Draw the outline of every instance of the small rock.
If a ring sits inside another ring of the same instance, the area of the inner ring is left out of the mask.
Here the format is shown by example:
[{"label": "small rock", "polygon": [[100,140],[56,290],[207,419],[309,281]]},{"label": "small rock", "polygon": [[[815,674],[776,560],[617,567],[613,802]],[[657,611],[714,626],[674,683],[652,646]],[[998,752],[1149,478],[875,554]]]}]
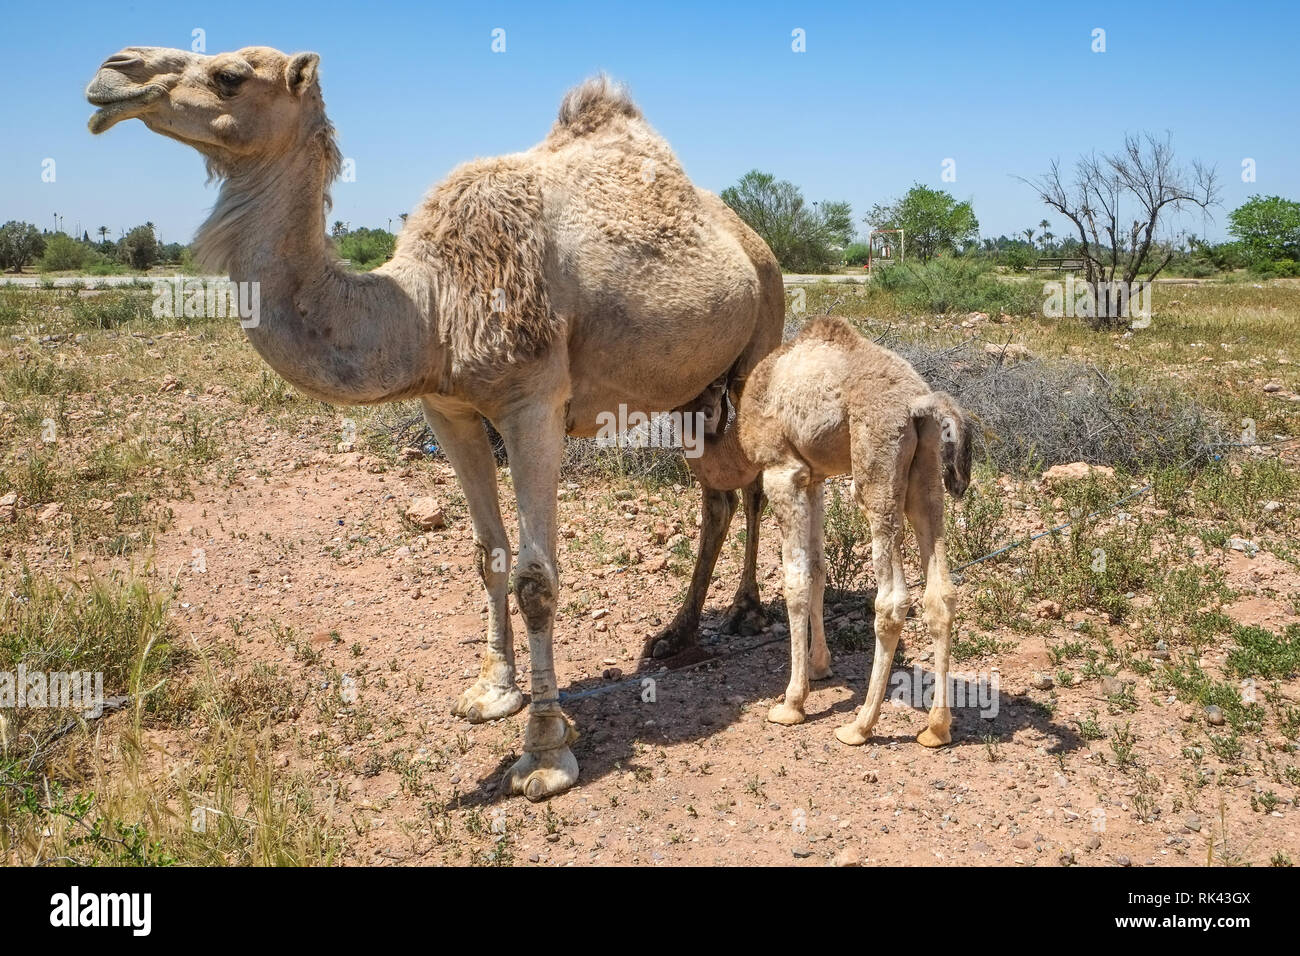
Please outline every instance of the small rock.
[{"label": "small rock", "polygon": [[1101,693],[1107,697],[1115,696],[1123,693],[1124,687],[1123,682],[1116,677],[1108,675],[1101,677],[1100,684]]},{"label": "small rock", "polygon": [[857,867],[861,866],[861,857],[857,850],[851,847],[845,847],[834,858],[833,865],[837,867]]},{"label": "small rock", "polygon": [[1050,690],[1054,685],[1054,681],[1051,675],[1043,672],[1035,672],[1030,683],[1033,688],[1039,690]]},{"label": "small rock", "polygon": [[1115,858],[1116,864],[1122,867],[1131,867],[1131,861],[1129,857],[1122,855]]},{"label": "small rock", "polygon": [[1090,851],[1094,851],[1100,848],[1102,844],[1101,836],[1093,834],[1086,843],[1086,849]]},{"label": "small rock", "polygon": [[1156,646],[1151,655],[1153,659],[1165,660],[1169,659],[1170,654],[1166,643],[1162,640],[1157,642]]},{"label": "small rock", "polygon": [[1229,549],[1244,553],[1248,556],[1253,557],[1259,550],[1258,544],[1249,540],[1238,538],[1230,538],[1227,544]]},{"label": "small rock", "polygon": [[1063,616],[1061,607],[1057,602],[1049,600],[1043,600],[1036,605],[1035,612],[1037,617],[1041,619],[1059,619]]},{"label": "small rock", "polygon": [[1114,469],[1108,466],[1093,465],[1083,462],[1072,463],[1053,466],[1045,471],[1042,476],[1043,483],[1048,486],[1086,479],[1092,476],[1114,478]]},{"label": "small rock", "polygon": [[1198,816],[1194,814],[1190,814],[1185,818],[1183,822],[1186,829],[1193,832],[1199,832],[1201,828],[1201,822]]},{"label": "small rock", "polygon": [[425,496],[414,499],[406,512],[406,517],[423,530],[437,530],[447,527],[446,514],[433,498]]},{"label": "small rock", "polygon": [[401,449],[400,454],[401,459],[409,461],[418,460],[424,458],[425,454],[423,450],[417,447],[408,446]]},{"label": "small rock", "polygon": [[1015,848],[1021,850],[1027,850],[1033,845],[1029,838],[1021,836],[1016,838],[1012,841]]},{"label": "small rock", "polygon": [[1217,705],[1208,705],[1204,711],[1205,718],[1208,723],[1214,726],[1222,726],[1225,722],[1225,717],[1221,708]]},{"label": "small rock", "polygon": [[38,522],[45,523],[51,521],[58,517],[63,511],[61,503],[55,502],[47,505],[42,509],[38,516]]}]

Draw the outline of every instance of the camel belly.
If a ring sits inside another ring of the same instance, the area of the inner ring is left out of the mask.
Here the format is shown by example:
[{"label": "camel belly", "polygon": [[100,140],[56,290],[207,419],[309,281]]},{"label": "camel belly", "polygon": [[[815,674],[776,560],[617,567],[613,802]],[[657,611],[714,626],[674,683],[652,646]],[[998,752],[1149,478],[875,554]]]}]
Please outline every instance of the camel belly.
[{"label": "camel belly", "polygon": [[650,281],[614,291],[609,287],[582,290],[566,320],[569,332],[569,366],[572,390],[569,420],[572,435],[592,435],[600,426],[599,416],[621,408],[650,414],[670,411],[693,401],[732,367],[755,333],[759,304],[757,276],[747,261],[749,278],[726,287],[714,282]]}]

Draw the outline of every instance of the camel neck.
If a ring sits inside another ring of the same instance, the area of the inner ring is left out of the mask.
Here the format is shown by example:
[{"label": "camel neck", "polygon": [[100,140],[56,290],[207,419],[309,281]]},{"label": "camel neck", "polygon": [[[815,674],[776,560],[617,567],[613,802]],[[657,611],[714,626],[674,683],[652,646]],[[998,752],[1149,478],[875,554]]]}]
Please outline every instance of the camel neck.
[{"label": "camel neck", "polygon": [[236,282],[256,284],[259,314],[245,329],[251,344],[274,369],[297,388],[314,397],[337,404],[368,404],[427,393],[436,351],[428,308],[416,305],[430,298],[419,289],[406,289],[403,275],[353,273],[338,263],[325,236],[325,190],[334,165],[319,151],[335,149],[326,137],[303,145],[277,164],[237,171],[226,179],[212,214],[195,239],[196,253],[206,268],[224,271]]}]

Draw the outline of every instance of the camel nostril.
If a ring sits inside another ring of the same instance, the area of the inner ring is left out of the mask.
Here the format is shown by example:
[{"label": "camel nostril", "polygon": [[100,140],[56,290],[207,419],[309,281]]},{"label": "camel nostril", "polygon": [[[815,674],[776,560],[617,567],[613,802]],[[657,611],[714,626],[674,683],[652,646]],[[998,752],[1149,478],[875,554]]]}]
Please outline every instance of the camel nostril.
[{"label": "camel nostril", "polygon": [[103,63],[101,68],[112,68],[119,69],[131,66],[138,65],[143,62],[140,57],[132,54],[123,53],[119,53],[110,57]]}]

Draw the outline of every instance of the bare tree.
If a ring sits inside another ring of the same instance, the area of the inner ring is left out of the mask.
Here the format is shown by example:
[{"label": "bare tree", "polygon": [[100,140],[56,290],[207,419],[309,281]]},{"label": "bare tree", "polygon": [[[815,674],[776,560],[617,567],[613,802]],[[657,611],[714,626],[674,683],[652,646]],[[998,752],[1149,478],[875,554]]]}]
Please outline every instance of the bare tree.
[{"label": "bare tree", "polygon": [[[1066,217],[1078,232],[1089,281],[1133,283],[1144,270],[1147,282],[1155,278],[1170,262],[1177,247],[1172,238],[1159,230],[1170,215],[1194,207],[1203,210],[1218,204],[1219,188],[1216,169],[1194,160],[1189,170],[1177,164],[1169,134],[1162,140],[1146,133],[1126,136],[1122,150],[1115,154],[1091,155],[1078,159],[1072,182],[1067,182],[1058,160],[1053,162],[1048,173],[1036,180],[1020,179],[1035,189],[1043,202]],[[1126,226],[1120,209],[1138,211]]]}]

